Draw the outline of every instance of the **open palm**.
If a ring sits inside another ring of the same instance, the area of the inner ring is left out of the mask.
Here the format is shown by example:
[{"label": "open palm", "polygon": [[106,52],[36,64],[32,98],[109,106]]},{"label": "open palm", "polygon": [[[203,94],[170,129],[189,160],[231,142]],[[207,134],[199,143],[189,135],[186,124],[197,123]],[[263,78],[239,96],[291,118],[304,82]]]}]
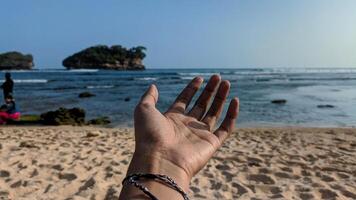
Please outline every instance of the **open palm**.
[{"label": "open palm", "polygon": [[[140,101],[135,110],[135,129],[136,145],[135,154],[148,157],[154,157],[184,172],[190,178],[193,176],[203,167],[232,131],[238,114],[238,98],[233,98],[230,104],[225,118],[218,129],[214,131],[215,124],[219,118],[230,89],[230,83],[227,81],[222,81],[219,75],[212,76],[201,94],[190,111],[186,111],[188,106],[194,95],[203,83],[203,79],[199,77],[194,78],[184,89],[177,98],[168,111],[162,114],[155,106],[158,99],[158,89],[152,84]],[[214,99],[209,109],[211,98],[215,95]]]}]

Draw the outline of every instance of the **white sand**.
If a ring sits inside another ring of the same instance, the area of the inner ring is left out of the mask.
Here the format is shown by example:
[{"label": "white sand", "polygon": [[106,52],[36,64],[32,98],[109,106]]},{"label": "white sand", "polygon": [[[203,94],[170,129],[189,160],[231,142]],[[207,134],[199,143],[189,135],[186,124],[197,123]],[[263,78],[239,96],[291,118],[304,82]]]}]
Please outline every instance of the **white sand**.
[{"label": "white sand", "polygon": [[[269,199],[356,199],[356,129],[278,128],[251,128],[237,130],[238,134],[231,137],[209,163],[192,181],[190,195],[191,199]],[[0,132],[0,199],[41,199],[45,200],[56,199],[117,199],[121,188],[121,181],[124,176],[134,148],[133,129],[113,129],[86,127],[1,127]]]}]

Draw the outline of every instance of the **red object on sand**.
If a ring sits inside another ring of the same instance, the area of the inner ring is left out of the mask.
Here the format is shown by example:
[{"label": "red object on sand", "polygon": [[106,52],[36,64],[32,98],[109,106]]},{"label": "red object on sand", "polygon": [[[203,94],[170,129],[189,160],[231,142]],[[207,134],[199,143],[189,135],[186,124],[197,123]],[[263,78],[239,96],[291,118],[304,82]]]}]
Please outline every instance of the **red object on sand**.
[{"label": "red object on sand", "polygon": [[8,121],[7,120],[11,119],[9,120],[18,120],[20,117],[20,112],[15,112],[17,113],[10,114],[6,112],[0,112],[0,124],[4,124]]}]

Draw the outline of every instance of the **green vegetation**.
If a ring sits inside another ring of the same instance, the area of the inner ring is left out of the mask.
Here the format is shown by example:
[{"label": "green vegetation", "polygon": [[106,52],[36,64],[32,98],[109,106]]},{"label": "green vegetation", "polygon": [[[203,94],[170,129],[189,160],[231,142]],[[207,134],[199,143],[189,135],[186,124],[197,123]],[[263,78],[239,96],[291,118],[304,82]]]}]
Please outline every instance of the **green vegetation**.
[{"label": "green vegetation", "polygon": [[16,69],[14,70],[21,69],[30,69],[34,66],[33,61],[33,56],[29,54],[27,55],[25,55],[19,52],[14,52],[9,52],[1,54],[0,55],[0,70],[9,70]]},{"label": "green vegetation", "polygon": [[120,45],[116,45],[109,47],[105,45],[98,45],[96,46],[90,47],[72,55],[63,60],[63,66],[70,69],[73,68],[88,68],[111,69],[144,69],[142,61],[146,56],[145,52],[146,48],[142,46],[139,46],[128,49]]},{"label": "green vegetation", "polygon": [[39,115],[21,115],[20,119],[18,120],[9,120],[8,123],[10,125],[38,125],[42,123],[41,118]]}]

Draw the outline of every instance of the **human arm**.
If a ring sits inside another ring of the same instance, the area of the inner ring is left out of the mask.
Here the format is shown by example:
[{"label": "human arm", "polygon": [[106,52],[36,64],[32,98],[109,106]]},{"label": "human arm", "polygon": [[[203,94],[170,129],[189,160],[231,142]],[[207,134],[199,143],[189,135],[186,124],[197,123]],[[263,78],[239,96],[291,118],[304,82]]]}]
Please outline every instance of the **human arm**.
[{"label": "human arm", "polygon": [[[145,173],[164,174],[173,178],[184,191],[188,192],[190,180],[201,169],[202,169],[227,137],[231,134],[238,114],[239,103],[237,98],[233,98],[230,103],[226,116],[219,128],[215,130],[215,125],[219,118],[223,109],[224,104],[229,92],[230,84],[228,81],[221,81],[220,76],[214,75],[210,79],[202,93],[191,110],[187,112],[187,108],[194,95],[198,90],[202,84],[203,80],[201,77],[197,77],[190,82],[177,98],[170,108],[164,114],[157,110],[155,106],[158,100],[158,89],[152,84],[140,101],[135,110],[135,151],[127,173],[129,175],[133,173]],[[163,184],[150,180],[142,182],[150,191],[160,199],[182,199],[182,196],[177,192]],[[138,189],[130,185],[124,185],[119,199],[149,199]],[[210,107],[209,107],[211,99],[217,92]]]}]

